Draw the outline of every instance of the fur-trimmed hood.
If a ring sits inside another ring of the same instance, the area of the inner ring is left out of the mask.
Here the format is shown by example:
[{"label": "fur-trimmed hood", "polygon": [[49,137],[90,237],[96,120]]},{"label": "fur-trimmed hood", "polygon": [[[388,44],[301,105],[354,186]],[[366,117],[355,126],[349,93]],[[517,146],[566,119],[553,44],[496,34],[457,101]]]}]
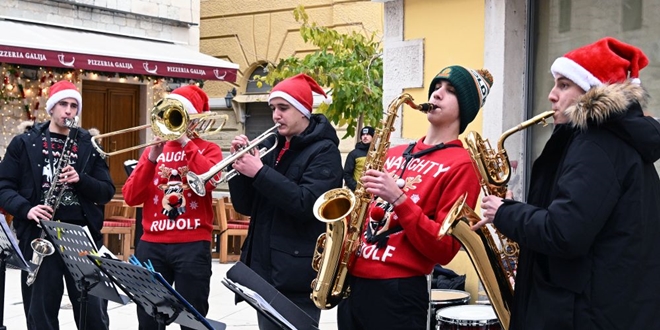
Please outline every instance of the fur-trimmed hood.
[{"label": "fur-trimmed hood", "polygon": [[565,110],[565,114],[568,119],[568,123],[577,129],[583,131],[596,127],[604,128],[611,131],[629,144],[639,152],[646,161],[653,162],[660,158],[660,123],[652,117],[644,115],[643,110],[649,100],[649,95],[645,89],[638,84],[630,83],[617,83],[593,87],[578,99],[575,105]]},{"label": "fur-trimmed hood", "polygon": [[591,124],[599,125],[611,118],[627,111],[631,103],[638,102],[642,108],[646,106],[649,96],[647,92],[640,85],[631,83],[624,83],[620,84],[612,84],[593,87],[578,99],[576,104],[565,110],[566,115],[573,126],[581,129],[585,129]]}]

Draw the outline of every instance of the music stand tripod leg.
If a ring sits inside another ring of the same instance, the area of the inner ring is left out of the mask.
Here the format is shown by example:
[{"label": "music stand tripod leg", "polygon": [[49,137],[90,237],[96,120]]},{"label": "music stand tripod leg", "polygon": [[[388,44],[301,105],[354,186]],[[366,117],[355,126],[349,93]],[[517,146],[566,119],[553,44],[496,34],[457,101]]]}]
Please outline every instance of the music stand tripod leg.
[{"label": "music stand tripod leg", "polygon": [[86,320],[87,308],[88,296],[87,289],[85,288],[81,290],[79,302],[80,308],[79,323],[80,330],[85,330],[86,328]]},{"label": "music stand tripod leg", "polygon": [[1,254],[0,261],[0,316],[0,330],[6,330],[6,326],[4,324],[4,313],[5,291],[6,269],[6,260],[7,256],[4,252]]}]

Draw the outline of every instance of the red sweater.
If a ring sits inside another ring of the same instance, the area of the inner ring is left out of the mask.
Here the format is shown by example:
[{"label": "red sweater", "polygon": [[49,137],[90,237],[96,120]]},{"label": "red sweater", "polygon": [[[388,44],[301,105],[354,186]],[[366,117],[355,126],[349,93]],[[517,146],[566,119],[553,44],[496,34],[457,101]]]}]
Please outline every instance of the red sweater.
[{"label": "red sweater", "polygon": [[[442,149],[410,160],[401,178],[407,181],[403,189],[408,198],[394,209],[389,222],[389,229],[399,225],[404,230],[390,234],[386,245],[381,248],[367,242],[362,234],[361,254],[356,259],[351,272],[355,276],[374,279],[384,279],[408,277],[429,274],[435,264],[448,264],[457,253],[461,244],[449,235],[438,240],[440,227],[451,207],[462,194],[468,193],[467,204],[474,209],[480,190],[479,180],[468,153],[459,139],[447,143],[461,146]],[[398,178],[405,163],[403,152],[409,146],[403,145],[389,149],[383,170],[392,173]],[[423,137],[412,150],[411,154],[433,147],[422,143]]]},{"label": "red sweater", "polygon": [[127,205],[138,205],[143,204],[143,231],[142,240],[155,243],[181,243],[206,240],[210,242],[213,225],[212,192],[214,186],[208,182],[206,186],[207,193],[204,198],[197,195],[187,186],[186,174],[190,171],[199,174],[205,173],[214,165],[222,160],[222,153],[220,148],[217,144],[198,138],[191,140],[183,149],[177,141],[167,141],[162,152],[155,165],[148,159],[149,147],[144,151],[135,169],[121,189]]}]

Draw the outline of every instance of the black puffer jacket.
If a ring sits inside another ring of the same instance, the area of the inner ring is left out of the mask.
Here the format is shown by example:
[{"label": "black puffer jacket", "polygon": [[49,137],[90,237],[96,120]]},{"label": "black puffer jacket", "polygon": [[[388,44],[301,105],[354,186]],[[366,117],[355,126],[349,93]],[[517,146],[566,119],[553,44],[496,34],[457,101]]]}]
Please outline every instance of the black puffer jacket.
[{"label": "black puffer jacket", "polygon": [[643,115],[642,108],[648,95],[639,85],[615,84],[593,88],[580,98],[576,106],[567,110],[569,124],[558,126],[533,166],[528,204],[506,201],[498,210],[494,223],[501,232],[519,243],[521,248],[510,329],[660,329],[660,319],[656,316],[660,309],[660,282],[658,278],[660,270],[660,182],[653,163],[660,158],[660,125],[655,119]]},{"label": "black puffer jacket", "polygon": [[[0,206],[15,217],[14,224],[18,236],[21,240],[36,236],[40,231],[35,221],[27,219],[27,214],[32,207],[39,204],[43,192],[41,187],[44,161],[42,138],[41,134],[47,130],[51,121],[35,126],[28,132],[14,137],[7,148],[5,156],[0,164]],[[74,167],[79,174],[80,180],[73,185],[84,213],[90,231],[96,240],[101,239],[101,230],[103,223],[103,207],[114,196],[115,188],[109,173],[107,163],[92,146],[90,133],[83,129],[79,129],[78,139],[77,161]]]},{"label": "black puffer jacket", "polygon": [[313,114],[310,119],[310,124],[304,132],[291,139],[289,150],[284,153],[278,165],[274,166],[277,156],[285,143],[284,137],[278,135],[278,144],[275,150],[262,158],[264,166],[254,178],[238,176],[228,181],[233,204],[238,213],[251,215],[250,227],[247,238],[242,248],[241,260],[280,291],[284,293],[311,292],[310,282],[317,276],[311,267],[311,263],[318,236],[325,231],[326,225],[315,218],[313,214],[313,205],[320,195],[331,189],[341,187],[342,181],[341,157],[338,147],[339,142],[335,130],[323,115]]},{"label": "black puffer jacket", "polygon": [[[343,175],[346,186],[350,189],[354,191],[356,189],[357,183],[355,176],[355,171],[357,170],[362,171],[363,169],[364,158],[366,157],[370,144],[366,144],[361,142],[358,142],[355,147],[347,156],[344,167],[344,173]],[[355,167],[359,164],[359,166]]]}]

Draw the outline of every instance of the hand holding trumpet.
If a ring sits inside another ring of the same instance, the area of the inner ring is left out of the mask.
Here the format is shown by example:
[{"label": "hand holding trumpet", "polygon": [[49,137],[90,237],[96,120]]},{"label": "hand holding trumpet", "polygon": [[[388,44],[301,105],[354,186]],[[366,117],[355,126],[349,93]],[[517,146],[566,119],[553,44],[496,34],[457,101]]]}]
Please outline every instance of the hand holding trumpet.
[{"label": "hand holding trumpet", "polygon": [[[254,148],[249,152],[247,152],[237,159],[232,165],[233,169],[244,175],[248,177],[253,178],[263,166],[258,148]],[[246,135],[240,135],[235,137],[232,141],[230,149],[232,153],[239,151],[249,145],[249,141]]]}]

